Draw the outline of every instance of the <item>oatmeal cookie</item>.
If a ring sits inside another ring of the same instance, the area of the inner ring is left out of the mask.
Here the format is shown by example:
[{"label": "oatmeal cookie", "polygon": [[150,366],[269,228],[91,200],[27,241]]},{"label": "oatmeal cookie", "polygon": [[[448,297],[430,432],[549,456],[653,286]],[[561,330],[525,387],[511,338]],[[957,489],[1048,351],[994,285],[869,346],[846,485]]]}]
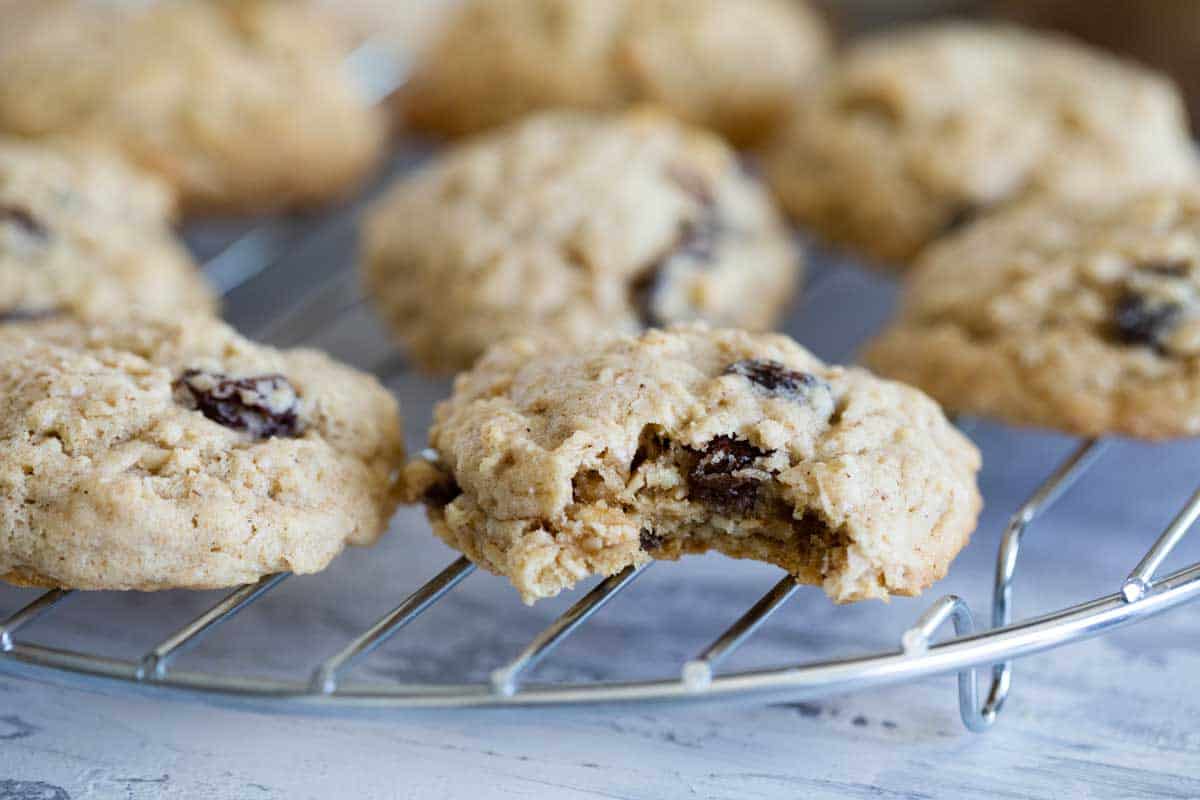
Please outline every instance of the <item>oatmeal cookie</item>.
[{"label": "oatmeal cookie", "polygon": [[494,348],[456,382],[454,395],[437,408],[429,460],[414,461],[406,471],[412,496],[424,500],[436,535],[489,571],[507,576],[527,602],[554,595],[591,574],[614,574],[628,565],[711,550],[777,564],[805,583],[820,585],[835,602],[917,594],[941,577],[973,531],[981,502],[974,478],[981,463],[976,449],[949,424],[937,405],[918,391],[859,370],[825,365],[787,337],[686,325],[572,348],[553,340],[516,339]]},{"label": "oatmeal cookie", "polygon": [[182,317],[176,321],[133,320],[96,326],[68,319],[42,326],[32,335],[11,327],[0,330],[0,532],[0,576],[18,584],[93,589],[215,588],[247,583],[273,572],[311,573],[322,569],[348,544],[370,544],[382,533],[399,499],[403,446],[397,403],[375,380],[309,350],[279,351],[253,344],[211,317]]},{"label": "oatmeal cookie", "polygon": [[802,259],[763,188],[742,170],[734,153],[712,135],[687,128],[660,114],[641,112],[602,117],[579,112],[549,112],[463,144],[399,183],[371,214],[365,228],[365,280],[377,308],[397,332],[411,357],[427,371],[447,372],[466,367],[491,344],[508,336],[541,332],[586,341],[602,330],[626,331],[694,319],[754,329],[770,328],[790,299]]},{"label": "oatmeal cookie", "polygon": [[654,103],[691,122],[711,127],[741,144],[759,140],[781,120],[793,94],[802,88],[823,62],[828,52],[828,37],[823,22],[801,0],[468,0],[417,70],[405,103],[408,119],[422,129],[452,134],[469,133],[510,121],[536,110],[556,107],[613,110],[635,103]]},{"label": "oatmeal cookie", "polygon": [[381,152],[386,126],[383,110],[372,107],[343,62],[349,50],[326,17],[301,4],[276,0],[204,0],[130,5],[134,8],[74,0],[15,0],[6,6],[4,24],[0,26],[0,131],[29,138],[66,137],[112,146],[138,165],[163,177],[180,191],[186,212],[243,212],[300,206],[330,199],[358,182]]},{"label": "oatmeal cookie", "polygon": [[986,219],[930,249],[911,273],[900,317],[867,350],[867,363],[884,375],[916,384],[953,410],[1088,436],[1115,434],[1154,439],[1200,434],[1200,187],[1155,190],[1138,198],[1098,204],[1056,201],[1035,202]]},{"label": "oatmeal cookie", "polygon": [[132,170],[114,158],[94,152],[55,151],[41,145],[0,137],[0,324],[36,320],[62,314],[95,317],[125,317],[133,307],[160,314],[215,311],[214,295],[170,229],[174,197],[163,183]]},{"label": "oatmeal cookie", "polygon": [[797,101],[792,121],[766,150],[767,174],[783,204],[798,221],[889,266],[903,267],[928,243],[996,206],[1041,195],[1084,200],[1189,180],[1197,174],[1194,150],[1178,90],[1165,77],[1063,38],[1004,26],[981,24],[944,24],[876,36],[850,49],[813,94]]}]

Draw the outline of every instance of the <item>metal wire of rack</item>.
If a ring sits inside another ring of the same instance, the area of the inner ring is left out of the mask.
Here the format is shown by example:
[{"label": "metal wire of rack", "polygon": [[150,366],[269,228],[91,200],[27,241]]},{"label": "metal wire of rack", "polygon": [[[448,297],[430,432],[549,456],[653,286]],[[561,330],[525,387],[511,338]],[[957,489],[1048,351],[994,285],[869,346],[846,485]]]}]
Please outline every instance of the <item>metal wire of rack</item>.
[{"label": "metal wire of rack", "polygon": [[[458,684],[345,682],[354,667],[468,579],[477,568],[465,558],[458,558],[325,660],[313,665],[308,680],[285,680],[174,669],[175,659],[282,584],[290,576],[278,573],[237,589],[136,658],[116,658],[31,643],[19,637],[80,592],[51,589],[0,622],[0,667],[21,670],[51,670],[140,685],[180,695],[204,695],[305,708],[503,706],[660,701],[700,701],[728,697],[800,700],[914,680],[940,674],[957,673],[960,714],[967,729],[981,733],[994,724],[1011,690],[1014,659],[1055,648],[1137,622],[1200,597],[1200,561],[1161,577],[1158,569],[1200,515],[1200,489],[1185,504],[1115,593],[1014,623],[1013,594],[1021,543],[1038,520],[1103,457],[1108,442],[1086,439],[1055,468],[1012,515],[1000,543],[995,569],[990,629],[978,631],[967,603],[952,594],[938,599],[905,631],[896,648],[868,655],[777,668],[723,673],[719,667],[797,593],[799,583],[785,576],[710,645],[681,665],[677,679],[526,684],[525,676],[651,566],[631,567],[602,581],[527,644],[515,658],[493,670],[488,681]],[[236,237],[205,262],[206,273],[223,294],[266,277],[298,251],[317,246],[333,232],[352,228],[365,202],[360,199],[321,219],[263,223]],[[350,271],[342,271],[301,294],[252,335],[270,342],[295,346],[365,302]],[[384,378],[405,367],[393,353],[378,360],[372,371]],[[836,266],[811,275],[806,296],[820,294]],[[412,153],[405,153],[384,174],[385,178],[412,167]],[[953,622],[954,636],[937,643],[932,639],[947,621]],[[991,666],[990,684],[980,668]],[[971,420],[959,422],[969,433]]]}]

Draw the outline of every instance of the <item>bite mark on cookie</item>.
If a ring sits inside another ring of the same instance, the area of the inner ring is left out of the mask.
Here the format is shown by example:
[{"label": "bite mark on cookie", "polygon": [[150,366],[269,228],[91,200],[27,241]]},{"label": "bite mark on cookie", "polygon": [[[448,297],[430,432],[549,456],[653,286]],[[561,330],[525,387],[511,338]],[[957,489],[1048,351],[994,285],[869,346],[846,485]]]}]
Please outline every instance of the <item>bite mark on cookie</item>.
[{"label": "bite mark on cookie", "polygon": [[191,368],[184,372],[174,385],[177,398],[187,406],[199,411],[207,418],[228,428],[246,432],[256,439],[265,439],[273,437],[295,437],[303,434],[304,426],[299,416],[299,398],[297,392],[285,376],[274,374],[238,378]]}]

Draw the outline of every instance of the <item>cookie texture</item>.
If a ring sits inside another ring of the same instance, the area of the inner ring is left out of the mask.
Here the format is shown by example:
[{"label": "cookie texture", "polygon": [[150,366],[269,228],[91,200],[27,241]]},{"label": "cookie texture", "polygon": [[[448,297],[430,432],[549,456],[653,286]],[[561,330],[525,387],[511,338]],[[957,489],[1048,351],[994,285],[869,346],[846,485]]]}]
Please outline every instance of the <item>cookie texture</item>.
[{"label": "cookie texture", "polygon": [[150,313],[213,312],[215,297],[170,228],[174,197],[163,183],[132,170],[111,157],[92,152],[60,152],[38,145],[0,137],[0,325],[40,320],[62,314],[92,317],[124,317],[135,307]]},{"label": "cookie texture", "polygon": [[760,139],[784,117],[792,95],[808,81],[828,54],[828,36],[820,19],[800,0],[468,0],[416,71],[405,105],[409,120],[421,129],[460,135],[507,122],[539,109],[558,107],[610,110],[636,103],[654,103],[687,120],[713,128],[741,144]]},{"label": "cookie texture", "polygon": [[866,351],[869,364],[879,372],[920,386],[951,409],[1089,436],[1119,434],[1153,439],[1200,434],[1200,187],[1156,190],[1134,199],[1090,205],[1059,201],[1037,201],[982,221],[929,250],[912,272],[899,319]]},{"label": "cookie texture", "polygon": [[365,280],[380,312],[398,333],[412,358],[426,370],[442,372],[465,368],[490,345],[508,336],[546,332],[574,341],[586,341],[602,330],[631,331],[694,318],[757,330],[771,327],[790,298],[800,270],[800,257],[765,191],[742,170],[734,153],[714,137],[649,111],[601,117],[579,112],[549,112],[462,144],[394,188],[369,217],[365,231]]},{"label": "cookie texture", "polygon": [[381,534],[398,500],[403,443],[396,401],[374,380],[312,351],[277,351],[246,341],[222,323],[207,317],[185,317],[173,322],[130,321],[96,326],[68,320],[40,327],[34,336],[9,328],[0,334],[0,576],[19,584],[94,589],[214,588],[247,583],[272,572],[312,573],[325,567],[347,544],[370,544]]},{"label": "cookie texture", "polygon": [[1196,175],[1195,157],[1178,91],[1165,77],[1063,38],[1008,27],[982,24],[944,24],[876,36],[848,50],[813,93],[797,101],[792,120],[766,150],[767,174],[779,198],[794,217],[829,239],[865,253],[883,265],[907,265],[923,246],[979,215],[1007,203],[1043,196],[1083,200],[1187,181]]},{"label": "cookie texture", "polygon": [[272,0],[202,0],[149,4],[133,9],[76,0],[16,0],[5,7],[5,24],[0,27],[0,131],[27,137],[70,137],[112,146],[139,165],[162,176],[180,191],[186,212],[256,211],[321,202],[352,186],[376,160],[386,131],[382,110],[372,108],[342,62],[349,50],[327,18],[304,4]]},{"label": "cookie texture", "polygon": [[876,378],[863,370],[827,366],[785,336],[685,325],[571,348],[551,340],[517,339],[493,348],[472,370],[458,377],[453,396],[438,407],[431,435],[431,459],[414,461],[406,470],[412,495],[425,501],[436,534],[486,569],[508,576],[527,602],[554,595],[592,573],[612,574],[631,564],[711,550],[777,564],[805,583],[818,584],[837,602],[917,594],[944,574],[974,528],[981,501],[975,483],[980,456],[930,399],[912,388]]}]

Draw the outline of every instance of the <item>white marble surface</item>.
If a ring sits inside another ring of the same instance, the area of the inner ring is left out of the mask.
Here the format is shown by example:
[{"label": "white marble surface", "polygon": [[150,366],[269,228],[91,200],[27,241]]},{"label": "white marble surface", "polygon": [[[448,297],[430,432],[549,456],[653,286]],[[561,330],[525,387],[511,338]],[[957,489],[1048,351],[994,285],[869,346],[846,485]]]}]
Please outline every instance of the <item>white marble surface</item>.
[{"label": "white marble surface", "polygon": [[[1185,607],[1135,628],[1019,662],[1013,695],[996,730],[981,736],[966,733],[957,717],[953,677],[805,703],[477,711],[284,714],[65,681],[55,674],[0,674],[0,800],[60,800],[64,798],[529,798],[1056,797],[1200,797],[1200,617]],[[1199,446],[1189,443],[1153,447],[1122,443],[1029,535],[1017,587],[1017,614],[1024,616],[1111,592],[1194,487]],[[183,668],[299,677],[448,562],[453,554],[431,538],[419,512],[401,511],[390,536],[376,549],[350,551],[324,575],[292,579],[180,660]],[[989,505],[979,532],[944,582],[924,598],[833,608],[817,590],[805,589],[730,661],[729,669],[789,664],[894,647],[902,630],[941,592],[956,592],[986,619],[995,551],[1005,516],[1072,446],[1067,440],[984,425],[975,433],[987,460],[981,482]],[[771,567],[708,557],[654,567],[535,672],[538,680],[668,677],[751,604],[779,577]],[[579,593],[527,610],[501,580],[477,574],[358,669],[357,677],[373,680],[480,680],[569,604]],[[127,657],[139,654],[220,595],[167,592],[157,596],[100,594],[74,598],[28,633],[29,640]],[[844,267],[798,308],[787,329],[826,358],[843,359],[886,317],[894,292],[884,279]],[[345,225],[308,243],[289,266],[243,288],[227,306],[233,318],[249,330],[261,329],[269,310],[289,305],[351,253],[351,230]],[[390,353],[361,308],[324,327],[314,342],[364,366]],[[404,401],[411,444],[419,447],[432,403],[449,385],[402,374],[388,382]],[[33,593],[0,588],[0,614],[34,597]],[[1185,542],[1167,568],[1200,559],[1199,540]],[[274,328],[276,340],[295,340],[298,328]]]}]

